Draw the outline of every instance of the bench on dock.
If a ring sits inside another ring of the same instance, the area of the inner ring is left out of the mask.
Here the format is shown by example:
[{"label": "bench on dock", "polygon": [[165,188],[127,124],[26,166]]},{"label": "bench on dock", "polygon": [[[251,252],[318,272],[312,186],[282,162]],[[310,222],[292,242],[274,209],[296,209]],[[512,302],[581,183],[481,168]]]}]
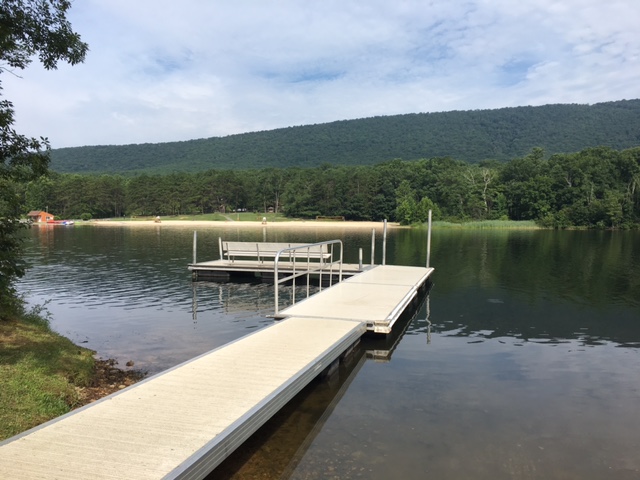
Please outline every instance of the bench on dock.
[{"label": "bench on dock", "polygon": [[[224,241],[219,237],[219,246],[221,259],[234,262],[236,257],[242,257],[248,259],[257,259],[259,263],[264,263],[265,259],[275,260],[277,253],[284,249],[295,247],[303,247],[308,244],[286,243],[250,242],[230,241]],[[284,252],[280,259],[292,261],[298,259],[324,262],[332,257],[327,244],[323,245],[316,245],[303,248],[297,250]]]}]

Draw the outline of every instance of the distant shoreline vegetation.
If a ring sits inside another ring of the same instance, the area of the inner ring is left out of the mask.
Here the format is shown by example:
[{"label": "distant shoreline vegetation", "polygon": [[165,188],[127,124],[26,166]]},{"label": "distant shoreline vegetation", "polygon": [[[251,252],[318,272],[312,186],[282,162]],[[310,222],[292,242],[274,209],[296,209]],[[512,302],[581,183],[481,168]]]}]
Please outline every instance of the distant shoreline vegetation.
[{"label": "distant shoreline vegetation", "polygon": [[519,221],[505,220],[486,220],[484,221],[473,221],[457,223],[442,221],[437,221],[432,224],[434,229],[511,229],[519,229],[526,230],[541,229],[541,226],[530,220]]},{"label": "distant shoreline vegetation", "polygon": [[495,228],[505,228],[499,221],[533,222],[544,228],[577,228],[620,229],[637,228],[640,224],[640,147],[618,150],[607,147],[592,147],[575,153],[555,154],[547,158],[542,148],[535,148],[527,155],[507,162],[487,161],[475,164],[444,157],[411,161],[395,160],[367,166],[341,166],[323,165],[312,168],[270,168],[247,170],[210,170],[198,173],[142,174],[138,176],[62,174],[53,172],[20,188],[25,211],[46,209],[61,219],[94,219],[139,216],[162,216],[205,215],[230,220],[248,217],[254,220],[273,214],[273,221],[291,218],[341,217],[353,221],[380,221],[384,219],[406,225],[426,223],[429,209],[433,211],[433,220],[453,223],[486,221],[497,222]]}]

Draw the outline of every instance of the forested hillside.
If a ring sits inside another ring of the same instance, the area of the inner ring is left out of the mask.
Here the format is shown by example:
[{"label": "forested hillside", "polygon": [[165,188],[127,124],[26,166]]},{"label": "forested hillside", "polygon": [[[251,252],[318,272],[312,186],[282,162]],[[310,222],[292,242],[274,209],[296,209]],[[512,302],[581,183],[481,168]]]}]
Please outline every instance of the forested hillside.
[{"label": "forested hillside", "polygon": [[350,220],[376,220],[387,219],[405,224],[425,222],[429,208],[433,210],[435,218],[454,221],[497,219],[533,220],[550,227],[632,228],[640,226],[640,147],[618,151],[605,147],[595,147],[568,154],[556,154],[547,159],[543,151],[536,147],[527,155],[503,163],[491,161],[474,164],[445,157],[409,161],[395,160],[371,166],[322,166],[310,168],[231,170],[210,170],[198,173],[176,172],[164,175],[141,174],[136,176],[64,174],[54,173],[25,185],[21,200],[26,211],[47,208],[61,218],[98,218],[132,216],[228,213],[240,210],[259,213],[273,210],[291,217],[342,216]]},{"label": "forested hillside", "polygon": [[541,147],[547,155],[575,152],[588,147],[605,146],[618,149],[640,146],[640,100],[636,99],[588,105],[553,105],[485,110],[411,114],[351,120],[180,142],[116,146],[92,146],[52,150],[51,169],[57,172],[80,173],[160,174],[174,172],[199,172],[214,169],[228,170],[299,167],[314,167],[324,164],[349,166],[374,164],[395,159],[411,160],[439,157],[447,157],[473,163],[488,159],[502,162],[526,155],[532,148]]}]

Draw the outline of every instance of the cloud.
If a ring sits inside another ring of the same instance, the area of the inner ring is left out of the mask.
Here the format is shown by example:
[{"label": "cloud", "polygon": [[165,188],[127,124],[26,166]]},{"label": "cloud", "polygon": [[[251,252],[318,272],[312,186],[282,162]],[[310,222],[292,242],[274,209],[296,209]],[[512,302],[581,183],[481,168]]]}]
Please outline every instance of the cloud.
[{"label": "cloud", "polygon": [[556,0],[471,0],[458,2],[410,0],[393,2],[379,0],[344,2],[255,1],[215,1],[88,0],[74,3],[68,19],[91,48],[84,64],[47,72],[34,63],[18,77],[2,74],[3,94],[15,104],[18,130],[31,136],[49,136],[55,149],[64,146],[160,142],[215,136],[337,120],[390,114],[491,108],[552,103],[592,103],[637,97],[637,69],[640,53],[640,40],[633,21],[640,17],[640,3],[634,1]]}]

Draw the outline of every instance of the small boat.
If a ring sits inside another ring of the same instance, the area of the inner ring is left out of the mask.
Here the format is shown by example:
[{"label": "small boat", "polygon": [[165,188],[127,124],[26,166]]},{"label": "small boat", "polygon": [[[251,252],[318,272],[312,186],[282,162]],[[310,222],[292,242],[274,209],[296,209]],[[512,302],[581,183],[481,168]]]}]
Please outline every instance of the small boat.
[{"label": "small boat", "polygon": [[60,225],[74,225],[74,221],[72,220],[50,220],[46,222],[47,224]]}]

